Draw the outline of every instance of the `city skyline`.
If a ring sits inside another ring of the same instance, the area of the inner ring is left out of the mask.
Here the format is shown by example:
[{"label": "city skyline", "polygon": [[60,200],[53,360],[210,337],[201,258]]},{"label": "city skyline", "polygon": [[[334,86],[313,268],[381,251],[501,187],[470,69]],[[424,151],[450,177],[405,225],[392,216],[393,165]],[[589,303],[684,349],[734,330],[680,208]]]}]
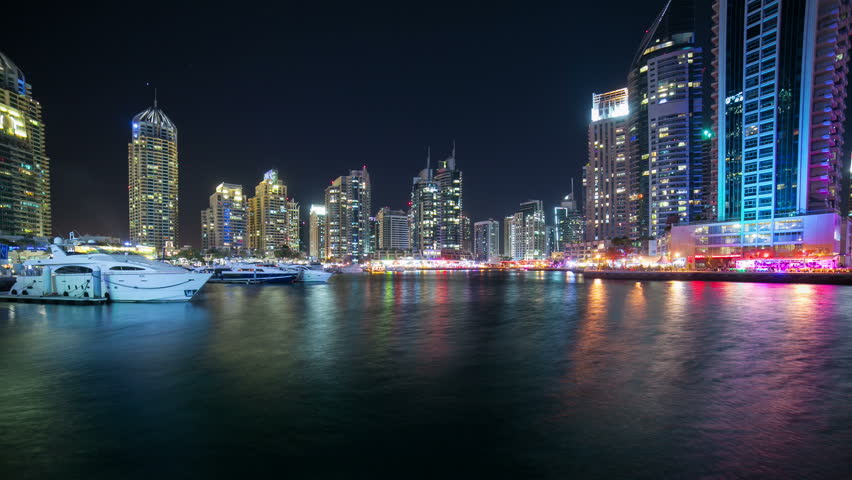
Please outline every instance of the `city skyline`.
[{"label": "city skyline", "polygon": [[[77,79],[57,74],[66,64],[48,44],[13,42],[13,29],[0,34],[1,48],[36,82],[48,126],[48,154],[58,170],[55,199],[68,198],[73,183],[91,182],[102,186],[90,196],[103,210],[99,216],[80,216],[67,203],[56,206],[54,235],[70,230],[128,236],[119,199],[127,183],[115,156],[125,143],[115,132],[126,130],[132,114],[150,105],[156,85],[161,106],[181,129],[181,243],[197,244],[200,221],[197,212],[205,207],[210,192],[222,181],[251,186],[268,168],[277,168],[303,206],[322,202],[322,188],[341,171],[366,163],[374,179],[374,205],[404,208],[408,200],[410,170],[420,167],[427,145],[443,154],[456,138],[459,158],[472,181],[465,192],[465,212],[473,222],[489,217],[503,218],[524,198],[541,198],[548,209],[558,204],[585,161],[585,115],[590,92],[621,86],[630,56],[660,7],[625,5],[606,39],[587,47],[589,55],[578,55],[568,47],[594,30],[567,32],[560,21],[581,13],[596,15],[605,10],[594,6],[526,9],[522,14],[500,6],[485,12],[474,9],[456,10],[450,36],[436,19],[443,17],[440,7],[414,19],[402,14],[397,27],[388,27],[388,18],[372,19],[358,27],[335,21],[328,28],[344,38],[361,37],[361,47],[379,47],[376,52],[347,59],[352,49],[331,38],[312,48],[284,50],[293,83],[272,95],[268,81],[281,75],[281,69],[259,61],[260,55],[237,55],[228,50],[228,61],[247,72],[244,78],[254,93],[245,98],[230,89],[217,89],[215,98],[208,93],[222,83],[211,78],[221,64],[221,40],[215,40],[206,52],[194,52],[191,59],[167,53],[141,64],[130,54],[114,57],[117,46],[91,41],[70,44],[80,66],[101,79],[91,104],[81,109]],[[526,169],[512,175],[518,194],[510,198],[492,198],[497,183],[511,174],[513,162],[522,162]],[[332,80],[336,65],[361,72],[346,82]],[[389,29],[403,43],[390,47],[373,30]],[[176,33],[176,51],[195,41],[188,33]],[[388,90],[386,80],[373,89],[370,80],[390,74],[397,86]],[[596,78],[580,79],[576,70],[594,70]],[[529,34],[507,36],[499,33],[506,27]],[[111,58],[111,67],[95,65],[105,54]],[[301,39],[312,34],[298,28],[292,35]],[[91,22],[106,22],[105,12],[98,12]],[[480,45],[484,34],[496,33],[487,45]],[[46,18],[37,28],[53,25],[58,20]],[[303,11],[310,24],[318,12]],[[203,39],[214,34],[204,29],[196,32]],[[402,66],[385,66],[387,57]],[[523,76],[514,70],[520,64],[527,73]],[[232,172],[235,158],[239,158],[240,169]],[[209,122],[218,116],[228,121]],[[475,58],[476,67],[465,64]]]}]

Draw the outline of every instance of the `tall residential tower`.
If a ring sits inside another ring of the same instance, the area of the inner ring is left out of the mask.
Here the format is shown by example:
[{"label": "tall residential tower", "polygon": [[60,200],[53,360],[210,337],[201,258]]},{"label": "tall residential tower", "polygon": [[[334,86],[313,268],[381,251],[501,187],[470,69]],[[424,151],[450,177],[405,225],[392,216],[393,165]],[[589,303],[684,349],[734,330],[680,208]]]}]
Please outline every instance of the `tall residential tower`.
[{"label": "tall residential tower", "polygon": [[41,105],[32,97],[31,85],[26,82],[23,72],[8,58],[0,52],[0,234],[19,236],[48,236],[52,234],[51,221],[50,168],[45,146],[45,127],[41,118]]},{"label": "tall residential tower", "polygon": [[312,260],[321,261],[326,259],[326,239],[327,235],[326,218],[326,209],[324,205],[311,205],[309,213],[309,256]]},{"label": "tall residential tower", "polygon": [[368,170],[364,167],[360,170],[352,170],[349,175],[337,177],[325,191],[325,201],[327,225],[326,250],[326,257],[335,261],[358,263],[364,260],[371,252],[370,234],[371,184]]},{"label": "tall residential tower", "polygon": [[647,240],[661,236],[669,225],[689,223],[704,218],[705,167],[709,160],[702,136],[706,127],[702,96],[703,51],[696,43],[695,30],[695,0],[669,0],[646,33],[636,53],[628,76],[629,106],[628,128],[630,185],[629,218],[632,228],[629,236],[635,240]]},{"label": "tall residential tower", "polygon": [[209,197],[209,207],[201,211],[202,233],[202,249],[217,249],[226,251],[230,253],[236,253],[247,246],[245,241],[247,222],[246,200],[243,194],[241,185],[222,183],[216,187],[215,192]]},{"label": "tall residential tower", "polygon": [[286,246],[294,253],[299,251],[300,247],[299,234],[299,204],[287,196],[287,186],[279,176],[278,171],[274,169],[266,172],[263,179],[255,188],[255,196],[248,199],[247,215],[248,219],[248,246],[256,256],[274,256],[276,251]]},{"label": "tall residential tower", "polygon": [[132,243],[155,247],[159,252],[167,247],[178,248],[179,225],[178,220],[178,132],[176,127],[158,106],[155,98],[153,107],[147,109],[134,116],[132,122],[132,138],[128,146],[130,235]]},{"label": "tall residential tower", "polygon": [[499,247],[500,237],[500,223],[492,219],[487,220],[474,223],[473,254],[475,260],[485,262],[498,260],[500,255]]},{"label": "tall residential tower", "polygon": [[591,116],[588,135],[588,162],[583,171],[583,185],[585,190],[586,206],[585,213],[586,223],[585,236],[588,241],[610,239],[629,235],[628,214],[628,176],[626,123],[628,111],[628,90],[623,88],[602,94],[593,94]]}]

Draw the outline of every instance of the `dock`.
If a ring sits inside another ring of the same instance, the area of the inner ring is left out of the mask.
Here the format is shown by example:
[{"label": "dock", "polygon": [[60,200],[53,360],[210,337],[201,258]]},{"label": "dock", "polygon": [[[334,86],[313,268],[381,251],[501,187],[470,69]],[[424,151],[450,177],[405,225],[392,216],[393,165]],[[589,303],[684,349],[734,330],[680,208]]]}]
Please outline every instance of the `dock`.
[{"label": "dock", "polygon": [[0,302],[35,304],[73,305],[101,305],[106,304],[108,300],[104,298],[70,297],[56,295],[48,296],[38,296],[20,295],[0,294]]}]

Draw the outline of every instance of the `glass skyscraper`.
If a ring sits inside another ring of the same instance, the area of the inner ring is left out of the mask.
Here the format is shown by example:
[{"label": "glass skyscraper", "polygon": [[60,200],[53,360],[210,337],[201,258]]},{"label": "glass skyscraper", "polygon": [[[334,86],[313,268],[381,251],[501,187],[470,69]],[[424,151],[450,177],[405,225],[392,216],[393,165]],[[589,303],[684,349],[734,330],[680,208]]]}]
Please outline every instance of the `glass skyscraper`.
[{"label": "glass skyscraper", "polygon": [[547,255],[546,247],[547,243],[544,208],[542,200],[529,200],[521,203],[519,212],[515,214],[515,222],[516,220],[515,233],[516,237],[520,232],[520,238],[515,240],[516,243],[515,260],[534,260],[545,259]]},{"label": "glass skyscraper", "polygon": [[326,257],[336,261],[358,263],[372,252],[371,237],[371,218],[369,214],[371,207],[371,188],[370,177],[365,166],[362,170],[352,170],[349,175],[341,176],[334,180],[330,186],[326,188],[325,199],[327,229],[326,234]]},{"label": "glass skyscraper", "polygon": [[554,251],[562,251],[566,244],[571,244],[584,242],[585,220],[583,214],[579,211],[573,189],[573,179],[572,182],[572,192],[565,196],[559,207],[554,207]]},{"label": "glass skyscraper", "polygon": [[654,239],[663,234],[669,225],[683,224],[702,219],[704,214],[704,187],[707,152],[702,137],[705,125],[702,91],[703,52],[695,40],[694,0],[669,0],[644,37],[636,54],[628,76],[629,106],[630,110],[628,122],[630,177],[630,237],[636,240]]},{"label": "glass skyscraper", "polygon": [[51,220],[50,165],[45,146],[45,127],[41,118],[41,105],[32,96],[32,86],[27,83],[23,73],[8,57],[0,53],[0,234],[16,236],[48,236],[52,234]]},{"label": "glass skyscraper", "polygon": [[462,210],[463,174],[456,168],[455,149],[454,146],[451,155],[441,162],[438,169],[431,169],[429,156],[427,154],[427,165],[413,181],[409,215],[411,238],[410,244],[414,254],[433,259],[443,254],[458,255],[464,248],[465,237]]},{"label": "glass skyscraper", "polygon": [[840,212],[841,153],[845,115],[849,2],[817,0],[734,1],[725,0],[716,3],[715,43],[719,51],[716,81],[719,94],[717,123],[718,137],[719,220],[762,220],[820,212]]},{"label": "glass skyscraper", "polygon": [[840,242],[846,227],[841,220],[842,149],[843,141],[848,64],[850,1],[844,0],[717,0],[714,5],[714,89],[717,93],[714,116],[717,139],[712,149],[717,177],[718,222],[689,230],[699,254],[747,256],[757,251],[770,255],[832,254],[845,252]]},{"label": "glass skyscraper", "polygon": [[439,189],[438,220],[438,242],[441,250],[457,252],[462,250],[464,237],[462,221],[462,195],[463,179],[462,172],[456,168],[455,148],[454,146],[451,155],[440,163],[440,167],[434,172],[434,179]]},{"label": "glass skyscraper", "polygon": [[434,178],[434,173],[430,166],[427,157],[427,167],[420,172],[418,176],[413,178],[410,208],[409,212],[410,233],[411,237],[410,244],[414,254],[426,257],[436,257],[440,255],[440,248],[438,222],[438,214],[440,199],[440,190],[439,185]]}]

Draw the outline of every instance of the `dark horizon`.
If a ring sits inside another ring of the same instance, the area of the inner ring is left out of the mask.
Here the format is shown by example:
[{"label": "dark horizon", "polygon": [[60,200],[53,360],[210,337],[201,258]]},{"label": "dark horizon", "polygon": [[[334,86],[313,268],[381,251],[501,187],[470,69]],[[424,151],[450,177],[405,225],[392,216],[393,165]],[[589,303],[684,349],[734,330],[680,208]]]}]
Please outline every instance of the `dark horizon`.
[{"label": "dark horizon", "polygon": [[333,179],[366,164],[373,183],[373,213],[383,206],[407,209],[412,179],[425,165],[426,148],[431,145],[433,162],[445,158],[456,141],[458,167],[465,173],[464,210],[473,222],[513,213],[522,200],[542,199],[548,214],[569,190],[572,177],[578,191],[587,157],[587,131],[591,94],[624,87],[630,62],[645,30],[666,2],[649,5],[624,2],[575,6],[498,6],[371,8],[336,6],[327,11],[305,7],[278,6],[231,11],[185,7],[155,8],[131,15],[116,6],[25,14],[0,34],[0,49],[23,70],[44,112],[51,169],[54,235],[71,231],[127,237],[127,147],[132,116],[151,105],[156,87],[160,106],[178,127],[180,160],[180,244],[199,245],[199,212],[219,182],[242,184],[249,197],[265,171],[277,168],[301,207],[304,222],[311,203],[323,203],[323,189]]}]

